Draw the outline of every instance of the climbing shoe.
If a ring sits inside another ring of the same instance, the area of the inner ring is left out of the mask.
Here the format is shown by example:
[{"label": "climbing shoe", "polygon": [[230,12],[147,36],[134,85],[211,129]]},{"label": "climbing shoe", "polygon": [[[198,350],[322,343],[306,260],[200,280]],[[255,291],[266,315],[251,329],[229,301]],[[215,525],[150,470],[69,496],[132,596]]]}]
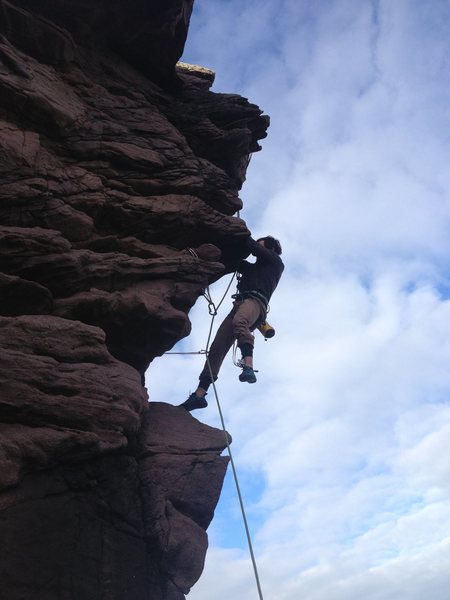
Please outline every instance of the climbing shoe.
[{"label": "climbing shoe", "polygon": [[257,380],[255,373],[255,372],[252,367],[244,366],[242,372],[239,376],[239,380],[242,382],[255,383]]},{"label": "climbing shoe", "polygon": [[208,404],[205,397],[198,397],[195,393],[191,393],[188,398],[185,402],[179,405],[184,408],[188,411],[191,411],[197,409],[204,408],[208,406]]}]

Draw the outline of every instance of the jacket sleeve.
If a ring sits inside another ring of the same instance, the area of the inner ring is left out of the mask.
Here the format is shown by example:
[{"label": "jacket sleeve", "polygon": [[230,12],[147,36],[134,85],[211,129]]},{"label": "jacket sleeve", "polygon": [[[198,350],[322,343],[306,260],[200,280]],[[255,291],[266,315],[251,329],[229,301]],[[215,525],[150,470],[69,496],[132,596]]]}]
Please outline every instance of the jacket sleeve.
[{"label": "jacket sleeve", "polygon": [[254,256],[258,259],[268,262],[273,263],[277,262],[279,256],[274,252],[266,248],[254,239],[250,237],[246,240],[247,248],[253,256]]},{"label": "jacket sleeve", "polygon": [[243,274],[248,271],[248,270],[251,265],[252,264],[245,260],[242,260],[239,264],[237,271],[241,274]]}]

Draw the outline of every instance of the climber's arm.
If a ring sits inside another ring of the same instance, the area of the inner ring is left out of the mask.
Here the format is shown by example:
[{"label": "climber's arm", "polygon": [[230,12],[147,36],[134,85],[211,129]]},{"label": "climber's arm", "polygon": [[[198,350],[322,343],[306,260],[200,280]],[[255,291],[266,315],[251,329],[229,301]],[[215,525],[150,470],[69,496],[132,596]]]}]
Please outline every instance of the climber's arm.
[{"label": "climber's arm", "polygon": [[240,274],[243,274],[247,272],[252,263],[247,262],[249,261],[243,260],[239,263],[237,270]]},{"label": "climber's arm", "polygon": [[252,238],[250,236],[246,241],[247,248],[253,256],[264,261],[271,262],[277,262],[278,258],[276,254],[271,250],[267,249],[264,245],[261,244]]}]

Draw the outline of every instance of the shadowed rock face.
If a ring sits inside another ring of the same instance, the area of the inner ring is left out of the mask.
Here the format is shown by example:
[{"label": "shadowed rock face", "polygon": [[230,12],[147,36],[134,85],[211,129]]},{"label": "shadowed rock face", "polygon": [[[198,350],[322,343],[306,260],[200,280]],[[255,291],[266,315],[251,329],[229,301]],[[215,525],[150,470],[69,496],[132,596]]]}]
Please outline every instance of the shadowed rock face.
[{"label": "shadowed rock face", "polygon": [[211,520],[227,462],[222,456],[224,434],[200,424],[182,409],[149,401],[140,380],[153,357],[163,354],[190,331],[188,312],[206,285],[232,270],[242,255],[240,243],[249,233],[244,222],[235,216],[242,204],[239,196],[250,154],[258,150],[269,121],[258,108],[239,96],[209,92],[214,75],[209,70],[175,64],[183,51],[193,0],[76,0],[0,0],[0,536],[7,551],[0,559],[0,582],[8,600],[77,598],[181,600],[201,574],[207,541],[205,530]]}]

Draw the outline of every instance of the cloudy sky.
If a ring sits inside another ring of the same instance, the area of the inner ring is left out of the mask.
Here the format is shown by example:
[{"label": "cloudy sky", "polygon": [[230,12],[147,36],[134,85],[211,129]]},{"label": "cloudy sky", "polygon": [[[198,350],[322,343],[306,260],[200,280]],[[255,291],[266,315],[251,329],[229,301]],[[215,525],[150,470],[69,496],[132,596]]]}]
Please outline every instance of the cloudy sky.
[{"label": "cloudy sky", "polygon": [[[440,0],[197,0],[184,59],[216,70],[214,91],[243,94],[272,117],[263,151],[253,156],[242,192],[244,218],[256,237],[270,232],[281,240],[286,271],[271,303],[270,320],[278,330],[273,340],[256,339],[255,366],[259,369],[257,385],[241,384],[228,357],[217,385],[242,487],[265,600],[448,600],[450,591],[450,171],[450,1]],[[258,600],[233,480],[229,477],[210,531],[210,548],[204,575],[188,597],[193,600]],[[151,396],[177,404],[195,389],[202,358],[167,356],[157,360],[148,380]],[[191,313],[194,331],[181,346],[194,351],[204,347],[208,320],[201,300]],[[210,425],[220,425],[213,398],[208,409],[193,414]],[[217,283],[211,293],[219,299],[223,287]],[[220,317],[225,316],[231,302],[225,301]]]}]

